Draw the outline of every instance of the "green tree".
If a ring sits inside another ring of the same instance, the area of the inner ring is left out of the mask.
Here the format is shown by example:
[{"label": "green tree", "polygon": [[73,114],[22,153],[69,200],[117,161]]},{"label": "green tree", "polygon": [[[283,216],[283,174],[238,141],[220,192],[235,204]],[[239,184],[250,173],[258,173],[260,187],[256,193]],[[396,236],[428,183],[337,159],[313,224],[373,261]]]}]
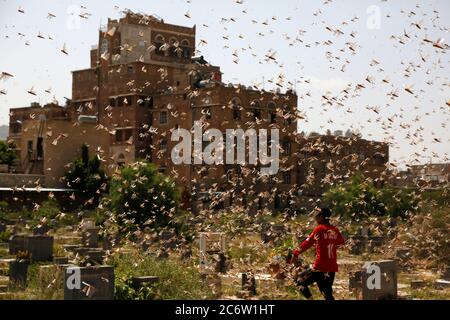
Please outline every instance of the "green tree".
[{"label": "green tree", "polygon": [[0,141],[0,164],[6,164],[10,166],[12,166],[13,165],[15,160],[17,159],[16,146],[14,142],[8,142],[1,140]]},{"label": "green tree", "polygon": [[123,167],[118,174],[112,177],[110,188],[110,204],[113,211],[119,224],[128,229],[143,228],[147,226],[158,228],[169,226],[176,228],[175,219],[179,212],[180,199],[180,195],[173,181],[158,171],[157,167],[153,164],[146,162],[136,162],[136,163]]},{"label": "green tree", "polygon": [[388,185],[382,188],[377,188],[370,179],[366,179],[363,175],[357,174],[350,179],[350,181],[332,188],[325,193],[323,197],[324,203],[332,208],[336,214],[347,218],[361,218],[369,216],[381,216],[385,215],[396,216],[404,216],[409,212],[415,211],[417,205],[418,199],[412,190],[404,189],[395,189]]},{"label": "green tree", "polygon": [[106,173],[101,167],[101,163],[100,158],[96,155],[89,159],[88,148],[85,144],[82,147],[82,157],[73,161],[69,169],[65,175],[65,180],[69,188],[75,189],[85,194],[90,198],[93,198],[93,204],[97,206],[102,192],[106,191],[108,179]]}]

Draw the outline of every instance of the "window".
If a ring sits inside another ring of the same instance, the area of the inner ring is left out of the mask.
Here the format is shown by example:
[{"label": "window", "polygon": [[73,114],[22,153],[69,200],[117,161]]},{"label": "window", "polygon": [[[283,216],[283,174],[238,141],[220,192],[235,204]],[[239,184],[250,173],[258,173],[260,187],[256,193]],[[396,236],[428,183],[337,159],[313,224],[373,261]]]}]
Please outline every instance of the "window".
[{"label": "window", "polygon": [[115,133],[115,142],[120,142],[124,141],[122,139],[122,130],[116,130]]},{"label": "window", "polygon": [[117,100],[117,106],[119,107],[123,107],[124,105],[124,97],[118,97]]},{"label": "window", "polygon": [[236,120],[240,120],[241,118],[241,114],[240,110],[241,104],[240,100],[237,98],[233,98],[235,99],[232,99],[231,103],[233,111],[233,119]]},{"label": "window", "polygon": [[131,129],[126,129],[125,131],[125,135],[124,140],[127,141],[133,136],[133,130]]},{"label": "window", "polygon": [[112,98],[110,100],[110,106],[112,107],[116,107],[116,99]]},{"label": "window", "polygon": [[161,111],[160,114],[160,118],[159,120],[160,124],[167,124],[168,120],[168,118],[167,111]]},{"label": "window", "polygon": [[140,129],[139,132],[138,140],[141,142],[145,141],[147,136],[148,136],[147,132],[148,131],[144,129]]},{"label": "window", "polygon": [[167,150],[167,140],[163,139],[162,141],[161,139],[160,146],[160,151],[162,152],[166,152]]},{"label": "window", "polygon": [[189,41],[185,39],[183,41],[182,39],[181,46],[183,58],[188,59],[191,57],[191,53]]},{"label": "window", "polygon": [[28,140],[27,143],[27,151],[28,153],[32,153],[33,151],[33,142],[32,140]]},{"label": "window", "polygon": [[162,45],[163,47],[164,41],[164,37],[161,35],[157,35],[155,38],[155,42],[154,44],[156,48],[155,52],[158,54],[163,54],[163,51],[160,49]]},{"label": "window", "polygon": [[167,167],[165,166],[160,166],[158,170],[160,172],[158,173],[165,174],[167,170]]},{"label": "window", "polygon": [[269,123],[272,124],[276,123],[276,113],[274,112],[270,112],[269,115]]},{"label": "window", "polygon": [[139,96],[137,102],[138,106],[145,106],[146,104],[146,97],[144,96]]},{"label": "window", "polygon": [[228,169],[226,174],[227,176],[227,180],[228,182],[232,182],[233,176],[233,171],[230,169]]},{"label": "window", "polygon": [[291,184],[291,172],[287,171],[288,172],[283,172],[283,183],[286,184]]},{"label": "window", "polygon": [[16,121],[15,122],[11,124],[11,130],[13,134],[16,134],[21,132],[22,125],[20,121],[18,120]]},{"label": "window", "polygon": [[260,119],[261,119],[261,110],[257,109],[254,109],[253,112],[253,120],[256,121]]},{"label": "window", "polygon": [[283,150],[283,154],[286,156],[290,156],[291,152],[291,145],[290,141],[286,140],[284,140],[282,146]]},{"label": "window", "polygon": [[172,57],[176,57],[178,56],[177,51],[178,46],[178,42],[176,38],[171,38],[169,42],[170,46],[169,51],[169,55]]},{"label": "window", "polygon": [[286,125],[291,125],[292,121],[292,116],[291,118],[290,110],[288,105],[284,105],[283,107],[283,111],[284,123]]},{"label": "window", "polygon": [[132,65],[128,65],[127,68],[127,75],[130,76],[134,73],[134,69]]}]

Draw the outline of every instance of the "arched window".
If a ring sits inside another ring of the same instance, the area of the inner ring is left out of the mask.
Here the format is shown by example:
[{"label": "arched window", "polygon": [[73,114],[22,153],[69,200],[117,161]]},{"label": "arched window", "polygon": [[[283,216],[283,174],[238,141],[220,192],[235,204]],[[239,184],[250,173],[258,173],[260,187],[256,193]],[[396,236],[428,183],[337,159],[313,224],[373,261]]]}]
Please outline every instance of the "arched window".
[{"label": "arched window", "polygon": [[261,105],[260,101],[256,100],[253,100],[250,104],[252,108],[260,108],[261,106]]},{"label": "arched window", "polygon": [[231,100],[231,105],[233,113],[233,119],[236,120],[240,120],[241,118],[241,102],[239,98],[236,97]]},{"label": "arched window", "polygon": [[270,101],[267,105],[269,110],[268,111],[268,122],[271,124],[275,124],[276,122],[276,116],[277,118],[276,109],[276,104],[272,101]]},{"label": "arched window", "polygon": [[171,37],[169,41],[170,48],[169,49],[169,55],[172,57],[177,57],[178,55],[177,51],[178,45],[178,41],[175,37]]},{"label": "arched window", "polygon": [[163,46],[165,38],[161,35],[157,35],[155,38],[154,44],[156,48],[156,50],[155,50],[157,54],[163,54],[162,50],[160,50],[161,46]]},{"label": "arched window", "polygon": [[181,46],[183,58],[188,59],[191,57],[191,53],[190,44],[188,40],[187,39],[183,39],[181,42]]}]

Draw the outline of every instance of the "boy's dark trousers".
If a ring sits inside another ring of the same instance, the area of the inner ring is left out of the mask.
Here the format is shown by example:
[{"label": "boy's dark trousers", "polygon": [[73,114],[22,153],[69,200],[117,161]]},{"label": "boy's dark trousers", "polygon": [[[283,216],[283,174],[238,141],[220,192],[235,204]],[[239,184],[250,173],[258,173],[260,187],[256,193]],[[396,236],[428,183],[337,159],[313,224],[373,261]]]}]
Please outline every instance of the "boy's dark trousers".
[{"label": "boy's dark trousers", "polygon": [[330,301],[334,300],[332,289],[333,284],[335,276],[335,272],[328,272],[308,271],[310,272],[305,272],[303,277],[298,280],[297,284],[301,293],[308,299],[312,296],[312,295],[308,287],[309,286],[314,283],[317,283],[320,291],[326,300]]}]

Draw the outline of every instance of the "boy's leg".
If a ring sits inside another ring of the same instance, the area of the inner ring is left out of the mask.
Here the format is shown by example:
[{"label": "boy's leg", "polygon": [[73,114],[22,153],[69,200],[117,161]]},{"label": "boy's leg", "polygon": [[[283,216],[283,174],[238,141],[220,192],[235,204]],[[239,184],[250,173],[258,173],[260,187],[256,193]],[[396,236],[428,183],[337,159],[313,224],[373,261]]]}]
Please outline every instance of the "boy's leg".
[{"label": "boy's leg", "polygon": [[313,296],[312,295],[308,287],[310,285],[317,281],[317,273],[319,272],[310,272],[306,277],[297,283],[299,290],[303,295],[305,298],[309,299]]},{"label": "boy's leg", "polygon": [[335,274],[334,272],[322,272],[324,273],[319,273],[321,274],[318,280],[317,281],[318,286],[320,291],[325,298],[325,300],[326,300],[330,301],[335,300],[333,296],[333,291],[332,287],[334,282]]}]

